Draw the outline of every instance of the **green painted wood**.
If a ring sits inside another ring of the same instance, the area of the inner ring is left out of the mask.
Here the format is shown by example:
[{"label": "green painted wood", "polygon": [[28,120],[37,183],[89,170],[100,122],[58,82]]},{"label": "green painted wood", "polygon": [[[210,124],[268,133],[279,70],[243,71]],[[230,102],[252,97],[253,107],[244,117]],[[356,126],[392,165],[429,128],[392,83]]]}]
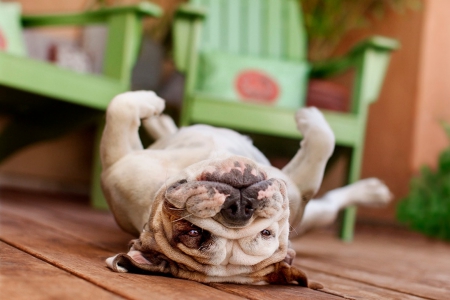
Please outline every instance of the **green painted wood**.
[{"label": "green painted wood", "polygon": [[247,51],[243,53],[245,54],[257,56],[262,56],[262,50],[260,46],[261,44],[262,46],[263,36],[262,17],[261,13],[262,9],[261,5],[261,1],[257,0],[250,0],[246,1],[243,1],[247,3],[247,8],[246,10],[247,14],[247,18],[243,20],[247,25],[247,30],[246,34],[247,38],[243,37],[247,40],[246,47]]},{"label": "green painted wood", "polygon": [[361,63],[354,61],[361,58],[361,54],[369,50],[375,50],[380,53],[389,57],[389,53],[399,48],[399,42],[393,39],[380,36],[373,36],[363,40],[356,45],[344,56],[324,61],[316,62],[313,63],[313,67],[310,75],[315,78],[324,78],[338,75],[346,71],[351,67],[355,65],[361,65]]},{"label": "green painted wood", "polygon": [[[234,53],[255,55],[274,58],[297,56],[302,57],[306,48],[304,29],[299,17],[299,7],[296,1],[285,0],[281,1],[277,0],[193,0],[188,3],[205,7],[207,11],[201,43],[201,51],[219,50]],[[287,29],[290,34],[285,34]]]},{"label": "green painted wood", "polygon": [[102,169],[100,153],[100,145],[101,139],[105,122],[104,116],[103,118],[99,119],[97,123],[95,136],[94,139],[93,158],[93,163],[91,171],[91,176],[94,180],[93,179],[91,183],[90,194],[90,202],[92,207],[103,210],[108,209],[108,205],[103,193],[101,185],[101,177]]},{"label": "green painted wood", "polygon": [[303,61],[307,59],[307,38],[306,31],[303,27],[303,21],[301,8],[298,4],[298,0],[287,0],[286,4],[283,8],[283,18],[284,26],[283,30],[287,33],[286,38],[284,42],[286,46],[284,55],[287,59],[297,61]]},{"label": "green painted wood", "polygon": [[[362,142],[358,144],[354,145],[350,163],[348,183],[356,182],[360,177],[364,147],[365,133],[365,125],[367,121],[368,109],[369,104],[377,100],[385,75],[390,58],[389,52],[395,47],[399,47],[397,43],[392,42],[392,40],[379,37],[375,37],[361,43],[355,47],[351,53],[357,69],[352,101],[352,111],[358,115],[364,127],[359,132],[358,140]],[[344,210],[340,231],[340,236],[343,241],[349,242],[353,240],[357,209],[356,207],[350,207]]]},{"label": "green painted wood", "polygon": [[225,16],[228,21],[225,28],[226,34],[226,42],[227,48],[230,53],[234,53],[238,54],[243,52],[244,45],[243,42],[245,38],[245,31],[239,30],[242,28],[241,24],[243,21],[241,16],[242,10],[242,0],[226,0],[225,5]]},{"label": "green painted wood", "polygon": [[1,37],[0,50],[1,51],[21,56],[26,56],[26,51],[22,34],[22,27],[20,19],[21,11],[20,4],[16,3],[0,3],[0,33]]},{"label": "green painted wood", "polygon": [[[198,37],[203,26],[201,21],[203,21],[206,15],[206,9],[202,6],[182,5],[175,11],[175,18],[173,26],[173,42],[174,46],[173,53],[173,59],[178,70],[182,72],[186,72],[190,63],[190,55],[191,51],[198,52],[199,45],[192,45],[193,41],[200,42]],[[197,0],[198,3],[203,0]],[[199,22],[196,21],[198,18]]]},{"label": "green painted wood", "polygon": [[9,86],[18,89],[81,105],[92,108],[104,110],[107,106],[112,97],[126,90],[127,86],[114,79],[95,75],[77,73],[43,62],[0,52],[0,84],[4,86]]},{"label": "green painted wood", "polygon": [[[294,118],[295,110],[287,109],[274,109],[273,107],[259,106],[250,104],[232,103],[224,101],[220,99],[214,99],[217,101],[211,101],[212,97],[209,95],[199,93],[194,95],[195,99],[190,111],[192,123],[204,123],[231,128],[242,131],[253,132],[298,139],[302,137],[297,129]],[[322,111],[325,117],[338,138],[337,143],[344,146],[350,146],[355,145],[359,130],[359,121],[356,116],[337,112],[327,111]]]},{"label": "green painted wood", "polygon": [[[132,69],[137,58],[142,32],[142,26],[141,21],[144,16],[159,16],[162,11],[159,7],[147,2],[143,2],[136,5],[107,8],[82,13],[58,15],[22,16],[22,23],[26,26],[83,25],[94,23],[105,23],[108,27],[108,36],[105,55],[103,75],[81,74],[46,63],[4,53],[0,53],[0,85],[10,87],[38,95],[36,102],[45,98],[46,103],[53,100],[52,114],[47,117],[42,111],[36,111],[32,118],[18,116],[14,117],[15,122],[8,124],[0,137],[0,159],[4,159],[13,152],[31,143],[41,140],[55,137],[75,128],[79,125],[96,122],[100,125],[99,117],[114,96],[129,89]],[[99,126],[95,144],[91,197],[92,204],[97,207],[106,208],[106,203],[102,194],[100,184],[100,175],[101,171],[98,147],[102,125]],[[32,107],[39,107],[39,103],[32,103]],[[8,105],[14,102],[8,100]]]},{"label": "green painted wood", "polygon": [[[299,139],[300,135],[297,131],[293,116],[294,110],[225,101],[219,97],[206,94],[196,90],[199,66],[198,55],[203,51],[216,50],[254,56],[296,61],[303,61],[307,60],[306,35],[303,25],[302,13],[297,0],[229,0],[193,0],[189,2],[205,6],[207,11],[204,23],[198,18],[184,19],[185,24],[174,32],[174,36],[182,36],[177,30],[184,33],[189,32],[190,43],[175,43],[176,58],[183,58],[181,71],[185,73],[187,80],[181,117],[181,125],[185,126],[194,123],[205,123],[245,131]],[[350,68],[355,70],[356,74],[351,97],[352,107],[350,113],[337,113],[324,111],[325,116],[336,136],[336,144],[353,148],[348,179],[352,183],[359,178],[360,174],[368,109],[369,104],[377,99],[389,61],[390,52],[398,47],[397,41],[383,37],[375,36],[361,42],[343,57],[325,62],[315,63],[311,73],[312,77],[327,77],[342,73]],[[343,239],[348,241],[352,240],[356,208],[350,208],[345,214],[341,235]],[[180,22],[180,18],[176,18],[175,25]],[[236,27],[240,28],[235,34],[228,34],[236,31]]]},{"label": "green painted wood", "polygon": [[[185,4],[179,6],[175,12],[177,16],[188,17],[199,17],[203,18],[207,15],[207,11],[204,6]],[[201,3],[202,0],[196,0],[195,3]]]},{"label": "green painted wood", "polygon": [[25,27],[52,26],[59,25],[57,26],[70,25],[86,25],[96,23],[106,23],[111,16],[131,13],[139,17],[149,16],[152,17],[158,17],[162,15],[162,9],[156,5],[149,2],[141,2],[137,4],[129,6],[116,6],[107,8],[103,8],[95,11],[90,11],[78,13],[54,14],[26,15],[22,15],[22,22]]},{"label": "green painted wood", "polygon": [[264,25],[266,27],[264,31],[266,32],[270,32],[270,34],[264,34],[265,39],[264,52],[269,57],[278,59],[282,58],[282,54],[283,39],[286,35],[283,31],[282,11],[282,7],[286,2],[275,0],[276,1],[269,0],[265,0],[265,7],[266,21]]},{"label": "green painted wood", "polygon": [[126,14],[115,15],[111,16],[108,21],[108,36],[104,61],[104,74],[109,77],[117,79],[124,84],[129,85],[131,78],[131,72],[136,60],[140,44],[140,37],[142,33],[142,29],[141,20],[134,13],[124,13]]},{"label": "green painted wood", "polygon": [[189,97],[194,91],[197,85],[198,61],[198,55],[200,44],[201,33],[202,25],[202,19],[197,18],[192,21],[192,31],[190,35],[190,42],[188,50],[188,56],[186,77],[186,81],[184,91],[184,99],[186,99],[186,103],[183,105],[181,115],[180,121],[180,125],[185,126],[190,123],[190,117],[191,105],[192,101],[189,101]]}]

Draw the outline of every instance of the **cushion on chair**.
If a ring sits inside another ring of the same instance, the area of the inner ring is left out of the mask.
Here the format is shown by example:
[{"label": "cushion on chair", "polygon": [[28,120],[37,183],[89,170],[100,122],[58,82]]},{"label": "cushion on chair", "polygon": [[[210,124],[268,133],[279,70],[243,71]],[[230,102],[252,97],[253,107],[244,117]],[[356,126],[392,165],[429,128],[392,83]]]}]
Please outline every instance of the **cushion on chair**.
[{"label": "cushion on chair", "polygon": [[21,11],[21,6],[17,3],[0,3],[0,51],[6,51],[6,52],[24,56],[26,53],[22,33],[22,28],[20,19]]},{"label": "cushion on chair", "polygon": [[219,52],[205,52],[200,55],[200,62],[198,91],[214,96],[218,99],[235,102],[244,102],[268,105],[287,108],[297,108],[303,105],[306,92],[309,67],[308,62],[295,62],[238,55]]}]

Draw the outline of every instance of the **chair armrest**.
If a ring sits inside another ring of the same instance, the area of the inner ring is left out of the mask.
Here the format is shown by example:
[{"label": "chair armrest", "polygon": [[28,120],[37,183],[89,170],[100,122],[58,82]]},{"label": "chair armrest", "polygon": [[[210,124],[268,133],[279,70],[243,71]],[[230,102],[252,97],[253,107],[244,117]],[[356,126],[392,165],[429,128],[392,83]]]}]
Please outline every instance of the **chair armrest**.
[{"label": "chair armrest", "polygon": [[203,7],[186,4],[181,6],[176,10],[175,15],[173,29],[173,39],[174,49],[173,55],[176,67],[181,72],[187,72],[191,65],[193,57],[197,52],[198,47],[200,40],[200,34],[203,21],[207,14],[207,10]]},{"label": "chair armrest", "polygon": [[207,13],[207,9],[205,7],[201,6],[194,5],[188,4],[183,4],[178,7],[175,13],[177,17],[178,16],[188,17],[195,18],[202,18],[206,17]]},{"label": "chair armrest", "polygon": [[383,53],[388,54],[392,51],[398,49],[400,45],[397,40],[381,36],[372,36],[358,43],[344,56],[326,61],[312,63],[311,77],[316,78],[324,78],[336,75],[346,71],[351,67],[355,67],[361,59],[362,56],[369,51],[375,51],[379,53]]},{"label": "chair armrest", "polygon": [[78,13],[56,14],[25,15],[22,16],[22,22],[25,27],[47,26],[62,25],[85,25],[95,23],[105,23],[111,15],[133,13],[142,17],[146,16],[157,17],[162,16],[162,9],[157,5],[147,2],[141,2],[135,5],[103,8],[93,11],[87,11]]}]

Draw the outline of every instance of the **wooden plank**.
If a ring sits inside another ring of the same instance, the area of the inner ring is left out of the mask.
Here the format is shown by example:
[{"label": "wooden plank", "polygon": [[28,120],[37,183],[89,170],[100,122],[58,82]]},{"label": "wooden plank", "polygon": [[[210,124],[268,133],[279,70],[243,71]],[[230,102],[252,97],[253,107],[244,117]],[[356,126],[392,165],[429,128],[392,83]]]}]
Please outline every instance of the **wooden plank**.
[{"label": "wooden plank", "polygon": [[408,239],[407,243],[399,242],[399,238],[388,239],[383,236],[366,236],[362,239],[360,233],[354,243],[346,244],[326,238],[319,238],[316,234],[313,238],[292,244],[297,251],[296,264],[302,268],[305,267],[316,271],[391,290],[409,294],[429,299],[445,299],[450,292],[450,274],[448,265],[450,261],[450,245],[438,242],[438,247],[428,241],[421,245],[414,239]]},{"label": "wooden plank", "polygon": [[403,293],[409,294],[428,299],[446,299],[449,292],[446,289],[433,287],[417,282],[400,277],[389,276],[388,274],[381,274],[376,271],[363,270],[343,264],[334,263],[326,260],[320,261],[299,258],[295,264],[300,268],[308,268],[320,272],[335,276],[346,278],[355,281]]},{"label": "wooden plank", "polygon": [[104,23],[110,15],[125,13],[133,13],[140,16],[140,17],[145,15],[157,17],[161,16],[163,12],[159,6],[148,2],[140,2],[139,4],[131,6],[116,6],[102,9],[95,11],[89,11],[78,13],[50,14],[28,15],[23,15],[22,18],[23,25],[27,27],[48,26],[78,25],[86,25],[94,23]]},{"label": "wooden plank", "polygon": [[282,7],[287,1],[271,0],[266,0],[265,6],[265,10],[264,14],[266,19],[264,32],[266,37],[265,53],[272,59],[277,59],[281,58],[282,53],[283,41],[283,35],[286,34],[283,30],[282,23]]},{"label": "wooden plank", "polygon": [[[85,74],[78,73],[47,63],[27,58],[0,53],[0,79],[2,84],[16,88],[26,90],[37,94],[55,98],[97,109],[104,110],[115,95],[127,90],[127,86],[114,79],[99,75]],[[54,86],[60,87],[56,90]]]},{"label": "wooden plank", "polygon": [[301,12],[299,8],[299,2],[296,0],[286,0],[283,13],[284,22],[285,38],[284,40],[285,44],[285,57],[290,60],[301,61],[307,58],[306,48],[307,50],[306,39],[306,31],[304,27]]},{"label": "wooden plank", "polygon": [[13,299],[17,300],[26,299],[85,299],[87,294],[92,299],[123,299],[123,298],[68,273],[0,241],[0,277],[1,295],[2,299]]},{"label": "wooden plank", "polygon": [[[2,213],[18,219],[35,220],[42,226],[49,228],[55,228],[64,235],[69,236],[87,244],[95,245],[102,249],[112,250],[112,253],[121,252],[125,251],[127,243],[132,237],[126,233],[122,233],[115,224],[110,213],[96,211],[72,202],[53,201],[49,198],[43,197],[37,201],[31,201],[16,194],[9,192],[2,195]],[[249,297],[246,293],[252,293],[251,299],[260,299],[264,296],[270,299],[283,299],[294,296],[298,299],[335,299],[316,291],[304,288],[293,286],[288,287],[282,286],[265,287],[262,290],[260,286],[249,286],[235,285],[221,284],[214,287],[225,292]]]},{"label": "wooden plank", "polygon": [[248,0],[248,11],[247,28],[248,32],[247,45],[247,51],[248,55],[262,56],[263,40],[263,30],[262,30],[264,22],[264,18],[262,15],[263,9],[260,0]]},{"label": "wooden plank", "polygon": [[[383,229],[378,229],[378,234],[373,228],[363,234],[360,233],[357,240],[353,243],[349,245],[340,243],[337,241],[329,241],[326,237],[320,238],[316,234],[308,245],[307,252],[312,250],[330,260],[337,261],[351,265],[358,265],[366,267],[370,270],[374,269],[380,269],[379,266],[384,266],[389,265],[389,268],[382,268],[383,272],[389,273],[393,276],[399,276],[413,280],[423,277],[425,277],[419,280],[423,283],[426,277],[429,282],[428,284],[438,287],[442,287],[450,290],[450,278],[442,278],[445,274],[449,275],[450,265],[450,244],[436,240],[431,240],[423,236],[413,232],[408,232],[404,230]],[[338,257],[322,251],[323,243],[331,244],[341,252],[346,254]],[[413,271],[411,273],[411,265],[414,265]]]},{"label": "wooden plank", "polygon": [[[345,244],[333,237],[330,233],[316,232],[292,243],[297,252],[296,265],[306,272],[311,280],[325,284],[325,290],[320,292],[297,287],[276,286],[262,287],[221,284],[210,285],[222,291],[252,299],[323,299],[318,297],[340,296],[349,299],[417,299],[421,297],[428,299],[445,299],[449,292],[449,281],[450,245],[440,242],[432,241],[416,234],[402,231],[377,232],[373,230],[367,230],[357,235],[354,244]],[[68,257],[73,257],[74,251],[66,239],[73,241],[101,252],[100,256],[89,250],[77,249],[76,253],[91,253],[74,261],[63,260],[64,268],[73,273],[74,264],[81,265],[80,261],[88,261],[95,271],[93,275],[83,269],[77,275],[95,283],[102,279],[117,285],[110,277],[117,276],[104,267],[103,258],[117,252],[124,251],[127,243],[131,236],[120,231],[109,213],[93,210],[79,203],[43,196],[38,197],[2,191],[1,214],[12,216],[38,231],[34,232],[30,241],[22,234],[24,226],[7,223],[17,229],[15,233],[7,232],[11,240],[31,249],[37,245],[37,255],[46,255],[44,259],[49,260],[69,249]],[[41,233],[46,228],[59,236],[58,238],[45,234],[45,240],[58,244],[56,249],[43,249]],[[158,292],[155,297],[161,296],[159,289],[161,284],[158,280],[177,280],[155,276],[142,276],[148,278],[142,285],[154,284]],[[134,280],[134,274],[124,274],[130,280]],[[3,225],[0,229],[0,239],[5,233]],[[97,269],[105,269],[105,274],[99,275]],[[137,286],[139,292],[145,287]],[[66,238],[60,242],[61,235]],[[36,245],[34,238],[39,239]]]},{"label": "wooden plank", "polygon": [[226,46],[221,44],[224,44],[223,37],[222,29],[223,14],[221,11],[221,5],[220,1],[214,0],[202,0],[202,4],[207,7],[207,16],[205,20],[203,29],[208,40],[201,40],[202,46],[201,45],[202,50],[211,50],[209,49],[217,50],[221,49]]},{"label": "wooden plank", "polygon": [[226,19],[226,34],[224,37],[227,41],[226,43],[228,52],[238,54],[242,54],[242,45],[240,36],[243,30],[241,23],[245,18],[242,12],[241,3],[243,2],[240,0],[227,0],[224,4],[225,6],[222,12]]},{"label": "wooden plank", "polygon": [[142,25],[142,20],[132,13],[116,15],[108,19],[108,31],[104,61],[103,72],[106,76],[119,80],[122,85],[129,87],[131,80],[131,74],[135,64],[141,41]]},{"label": "wooden plank", "polygon": [[11,194],[7,195],[3,191],[2,200],[2,211],[16,215],[18,214],[26,218],[39,221],[49,227],[57,228],[60,232],[77,238],[82,241],[93,244],[103,249],[115,252],[123,252],[127,250],[127,243],[135,237],[120,230],[109,211],[98,211],[90,209],[88,206],[81,206],[69,201],[57,201],[44,197],[40,197],[33,203],[26,199],[22,198],[18,195]]},{"label": "wooden plank", "polygon": [[224,284],[210,284],[213,286],[223,291],[225,291],[253,300],[267,299],[276,300],[296,299],[303,300],[341,300],[342,297],[321,292],[302,287],[294,286],[279,286],[275,285],[267,286],[254,286],[246,285]]},{"label": "wooden plank", "polygon": [[[238,130],[299,139],[301,136],[297,129],[294,117],[296,109],[291,109],[275,108],[268,106],[255,105],[228,101],[205,93],[196,93],[191,115],[191,119],[193,123],[203,123],[231,128]],[[329,111],[322,111],[327,121],[335,134],[337,145],[346,146],[353,146],[358,140],[360,123],[354,115]],[[233,115],[233,119],[228,117]],[[214,99],[218,101],[210,101]]]},{"label": "wooden plank", "polygon": [[[242,298],[223,292],[193,281],[157,276],[115,273],[106,268],[104,260],[115,253],[100,248],[92,244],[87,243],[67,234],[60,232],[58,228],[48,227],[37,221],[8,213],[2,209],[0,215],[0,239],[17,248],[39,258],[109,291],[126,298],[137,299],[148,298],[159,299],[242,299]],[[95,231],[95,226],[90,229]]]},{"label": "wooden plank", "polygon": [[321,291],[334,295],[340,296],[346,299],[364,299],[368,300],[391,299],[414,300],[424,299],[423,298],[385,289],[371,285],[335,276],[329,275],[306,268],[301,269],[307,274],[309,278],[324,285],[325,288]]}]

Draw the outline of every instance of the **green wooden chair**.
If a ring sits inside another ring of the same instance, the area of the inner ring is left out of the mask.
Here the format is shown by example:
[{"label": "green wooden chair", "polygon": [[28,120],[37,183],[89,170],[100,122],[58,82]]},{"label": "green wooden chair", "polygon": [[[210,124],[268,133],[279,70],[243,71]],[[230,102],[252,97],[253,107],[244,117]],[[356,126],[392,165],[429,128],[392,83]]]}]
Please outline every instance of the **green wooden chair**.
[{"label": "green wooden chair", "polygon": [[[0,135],[0,161],[22,148],[35,142],[56,137],[85,124],[97,122],[98,128],[92,179],[91,202],[98,207],[106,207],[100,187],[100,174],[101,170],[99,157],[98,144],[103,126],[103,113],[111,99],[117,94],[129,90],[131,74],[139,49],[142,32],[141,19],[146,16],[159,16],[162,12],[160,8],[152,4],[143,2],[133,6],[114,7],[71,14],[49,15],[21,15],[20,6],[16,3],[0,3],[0,112],[11,115],[11,120]],[[86,74],[77,73],[45,62],[33,60],[26,57],[22,34],[22,27],[81,25],[87,25],[102,23],[108,26],[108,35],[102,75]]]},{"label": "green wooden chair", "polygon": [[[352,148],[348,181],[353,182],[359,179],[363,150],[367,115],[370,103],[376,102],[390,58],[390,52],[399,46],[395,40],[378,36],[372,37],[359,43],[344,57],[324,62],[312,64],[307,61],[306,33],[302,23],[302,13],[297,0],[192,0],[187,4],[180,6],[175,16],[174,25],[174,59],[178,70],[185,74],[186,81],[181,119],[181,126],[193,123],[204,123],[232,128],[243,132],[264,134],[297,139],[302,138],[297,131],[293,116],[296,109],[304,105],[308,78],[326,78],[353,68],[356,74],[351,99],[351,110],[347,113],[322,111],[335,133],[337,145],[347,146]],[[356,211],[353,207],[345,210],[341,233],[342,240],[352,241]]]}]

